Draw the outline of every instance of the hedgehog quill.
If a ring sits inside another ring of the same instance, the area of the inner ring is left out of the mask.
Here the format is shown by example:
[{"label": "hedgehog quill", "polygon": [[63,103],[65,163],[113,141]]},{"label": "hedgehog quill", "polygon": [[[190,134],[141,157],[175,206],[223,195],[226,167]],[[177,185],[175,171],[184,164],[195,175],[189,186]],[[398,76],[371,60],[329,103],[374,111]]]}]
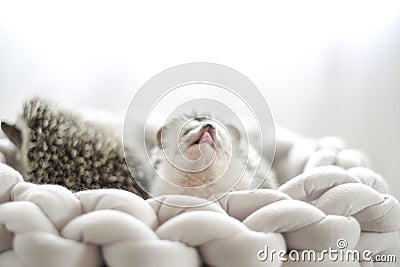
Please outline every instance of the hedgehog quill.
[{"label": "hedgehog quill", "polygon": [[106,128],[83,120],[77,115],[69,111],[61,109],[55,104],[43,98],[35,97],[24,102],[22,114],[18,118],[14,126],[2,121],[1,127],[6,136],[16,147],[16,158],[19,164],[18,169],[27,181],[38,184],[58,184],[74,191],[89,189],[112,188],[123,189],[129,191],[145,198],[149,197],[134,180],[143,178],[143,173],[138,162],[134,171],[131,167],[132,176],[126,164],[122,144],[119,137],[110,133]]}]

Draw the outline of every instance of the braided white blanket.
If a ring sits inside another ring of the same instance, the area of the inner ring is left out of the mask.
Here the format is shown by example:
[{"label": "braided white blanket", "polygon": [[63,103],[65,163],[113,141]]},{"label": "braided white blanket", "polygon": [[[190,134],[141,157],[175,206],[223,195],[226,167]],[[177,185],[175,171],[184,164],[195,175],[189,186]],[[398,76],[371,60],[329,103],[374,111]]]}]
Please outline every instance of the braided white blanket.
[{"label": "braided white blanket", "polygon": [[[159,198],[168,198],[168,203],[174,203],[192,208],[173,207],[155,199],[145,200],[127,191],[110,189],[82,191],[75,194],[65,188],[55,185],[36,185],[25,182],[19,173],[7,165],[0,163],[0,266],[9,267],[30,266],[34,267],[155,266],[274,266],[397,266],[395,262],[389,263],[372,262],[362,259],[349,261],[329,258],[325,251],[330,248],[342,251],[369,251],[372,259],[387,255],[395,255],[399,253],[400,206],[398,201],[387,193],[387,186],[381,176],[361,165],[367,164],[361,153],[345,149],[339,139],[325,139],[319,140],[300,140],[292,142],[278,142],[277,169],[284,177],[297,176],[286,181],[278,190],[236,191],[211,204],[200,205],[209,201],[187,196],[163,196]],[[313,251],[317,258],[312,260],[293,257],[309,250]]]}]

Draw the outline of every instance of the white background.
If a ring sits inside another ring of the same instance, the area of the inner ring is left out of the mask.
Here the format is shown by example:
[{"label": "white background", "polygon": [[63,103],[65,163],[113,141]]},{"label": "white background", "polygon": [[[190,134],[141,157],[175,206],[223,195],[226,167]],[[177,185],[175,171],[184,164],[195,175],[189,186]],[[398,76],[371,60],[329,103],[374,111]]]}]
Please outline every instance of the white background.
[{"label": "white background", "polygon": [[202,61],[219,63],[232,67],[249,77],[262,91],[269,103],[277,123],[309,136],[338,135],[346,139],[349,147],[364,149],[370,156],[375,170],[383,174],[390,184],[393,194],[400,198],[400,141],[400,1],[385,1],[215,1],[140,1],[140,5],[130,1],[89,2],[81,1],[1,1],[0,9],[0,118],[14,118],[26,96],[42,94],[70,106],[102,108],[123,114],[135,92],[143,83],[157,73],[172,66],[190,62]]}]

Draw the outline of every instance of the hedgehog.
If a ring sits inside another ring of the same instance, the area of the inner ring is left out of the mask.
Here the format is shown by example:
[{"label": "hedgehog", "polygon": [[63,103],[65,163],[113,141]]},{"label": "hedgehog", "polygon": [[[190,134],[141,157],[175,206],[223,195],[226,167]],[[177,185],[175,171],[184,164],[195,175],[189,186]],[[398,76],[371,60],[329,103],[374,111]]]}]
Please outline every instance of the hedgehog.
[{"label": "hedgehog", "polygon": [[23,105],[23,111],[14,125],[2,122],[1,127],[6,136],[16,147],[16,157],[19,162],[19,169],[26,181],[38,184],[55,184],[63,186],[73,191],[79,191],[87,189],[114,188],[126,190],[145,198],[149,197],[147,193],[139,186],[135,179],[144,179],[144,175],[139,163],[130,157],[130,166],[138,166],[129,170],[124,155],[124,150],[121,138],[114,134],[106,127],[83,120],[80,116],[70,111],[62,109],[51,101],[40,97],[34,97],[25,101]]},{"label": "hedgehog", "polygon": [[175,118],[159,130],[157,134],[158,146],[152,148],[151,159],[156,172],[151,182],[151,194],[155,196],[167,194],[184,194],[204,198],[234,190],[245,190],[257,188],[265,188],[276,189],[279,185],[274,170],[268,170],[270,163],[255,150],[252,145],[248,144],[237,128],[232,125],[224,125],[210,115],[202,115],[194,113]]}]

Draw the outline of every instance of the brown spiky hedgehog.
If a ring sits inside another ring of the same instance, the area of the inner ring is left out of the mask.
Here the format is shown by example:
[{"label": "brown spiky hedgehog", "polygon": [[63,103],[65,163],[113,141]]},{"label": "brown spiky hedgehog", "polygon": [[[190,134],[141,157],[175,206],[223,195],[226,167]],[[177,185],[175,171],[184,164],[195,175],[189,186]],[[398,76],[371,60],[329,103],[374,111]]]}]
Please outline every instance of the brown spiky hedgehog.
[{"label": "brown spiky hedgehog", "polygon": [[[147,199],[147,195],[132,177],[126,164],[123,151],[122,143],[119,137],[112,133],[105,127],[82,120],[78,115],[60,108],[50,101],[39,97],[34,97],[24,102],[22,115],[17,119],[16,125],[12,125],[2,122],[1,127],[8,138],[16,145],[20,171],[27,181],[39,184],[56,184],[64,186],[71,190],[76,191],[87,189],[114,188],[127,190]],[[139,163],[137,169],[131,170],[135,178],[144,178]]]}]

